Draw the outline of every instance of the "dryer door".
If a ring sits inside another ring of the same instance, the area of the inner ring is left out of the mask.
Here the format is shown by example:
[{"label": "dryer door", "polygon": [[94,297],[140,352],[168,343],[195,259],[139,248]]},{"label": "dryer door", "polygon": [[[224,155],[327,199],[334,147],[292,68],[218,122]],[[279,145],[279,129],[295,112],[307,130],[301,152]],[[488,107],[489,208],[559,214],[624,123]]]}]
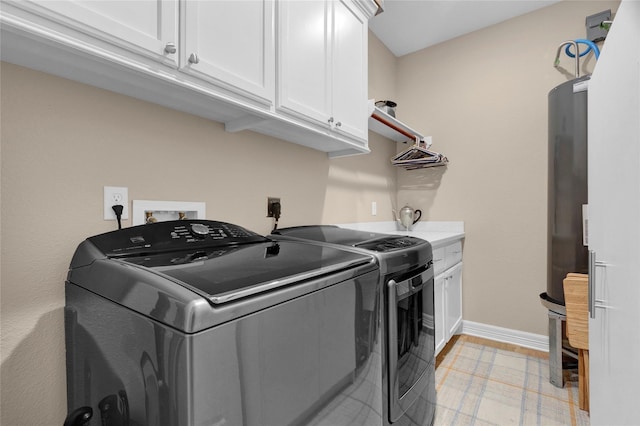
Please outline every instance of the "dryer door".
[{"label": "dryer door", "polygon": [[434,380],[435,362],[435,339],[433,322],[424,321],[425,317],[434,318],[433,293],[434,289],[433,268],[430,267],[423,272],[399,278],[399,280],[390,280],[387,287],[388,295],[388,323],[389,383],[389,422],[395,422],[411,407],[421,394],[435,386],[429,386],[429,382]]}]

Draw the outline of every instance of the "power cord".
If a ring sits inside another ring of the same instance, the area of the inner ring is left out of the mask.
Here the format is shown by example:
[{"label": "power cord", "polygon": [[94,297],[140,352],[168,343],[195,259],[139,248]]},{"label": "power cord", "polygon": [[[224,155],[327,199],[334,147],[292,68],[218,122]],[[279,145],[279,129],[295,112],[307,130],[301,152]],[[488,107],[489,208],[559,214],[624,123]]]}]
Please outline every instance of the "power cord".
[{"label": "power cord", "polygon": [[117,221],[118,225],[118,229],[122,229],[121,223],[121,219],[123,211],[123,205],[113,205],[112,208],[116,216]]},{"label": "power cord", "polygon": [[281,215],[281,206],[280,202],[273,202],[271,206],[273,214],[273,216],[275,220],[274,227],[272,231],[272,232],[276,230],[278,225],[278,221]]}]

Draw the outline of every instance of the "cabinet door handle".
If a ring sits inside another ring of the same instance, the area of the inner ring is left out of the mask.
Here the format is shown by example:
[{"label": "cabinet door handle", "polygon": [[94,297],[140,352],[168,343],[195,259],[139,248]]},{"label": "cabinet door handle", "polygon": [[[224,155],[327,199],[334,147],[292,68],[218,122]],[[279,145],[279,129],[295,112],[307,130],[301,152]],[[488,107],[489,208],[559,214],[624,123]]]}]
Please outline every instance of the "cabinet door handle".
[{"label": "cabinet door handle", "polygon": [[588,303],[590,318],[595,319],[595,314],[596,308],[605,309],[610,308],[604,300],[596,299],[595,293],[596,277],[596,268],[599,267],[605,268],[609,265],[605,262],[596,260],[596,252],[590,249],[588,256]]},{"label": "cabinet door handle", "polygon": [[198,64],[199,62],[199,57],[194,53],[193,53],[189,56],[188,61],[192,64]]},{"label": "cabinet door handle", "polygon": [[340,122],[336,122],[335,126],[338,127],[339,127],[343,124]]},{"label": "cabinet door handle", "polygon": [[165,53],[170,54],[175,54],[177,50],[175,44],[172,42],[168,42],[165,46],[164,51]]},{"label": "cabinet door handle", "polygon": [[595,251],[589,249],[588,256],[588,308],[590,318],[595,319],[595,298],[594,294],[595,290],[594,288],[595,284]]},{"label": "cabinet door handle", "polygon": [[328,124],[329,122],[330,124],[334,122],[334,117],[330,117],[328,120]]}]

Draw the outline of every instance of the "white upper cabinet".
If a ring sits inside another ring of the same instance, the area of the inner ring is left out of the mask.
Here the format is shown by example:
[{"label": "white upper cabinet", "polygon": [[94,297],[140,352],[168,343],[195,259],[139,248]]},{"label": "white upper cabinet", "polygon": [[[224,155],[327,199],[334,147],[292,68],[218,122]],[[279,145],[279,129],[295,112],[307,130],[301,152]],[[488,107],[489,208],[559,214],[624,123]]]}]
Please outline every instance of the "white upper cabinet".
[{"label": "white upper cabinet", "polygon": [[224,123],[226,131],[233,132],[248,129],[326,152],[333,157],[369,152],[367,137],[367,17],[372,16],[371,2],[357,0],[1,0],[0,45],[2,60],[91,85]]},{"label": "white upper cabinet", "polygon": [[368,130],[368,65],[367,46],[368,40],[367,21],[352,8],[346,6],[345,2],[336,0],[333,4],[332,84],[332,115],[337,129],[361,139],[366,139]]},{"label": "white upper cabinet", "polygon": [[305,1],[280,1],[277,21],[278,33],[278,89],[277,110],[325,127],[329,131],[344,135],[366,143],[367,135],[367,20],[350,0],[309,0]]},{"label": "white upper cabinet", "polygon": [[142,0],[120,1],[100,0],[68,0],[30,1],[6,2],[13,6],[36,13],[54,23],[62,25],[65,30],[69,28],[74,29],[80,42],[84,42],[84,36],[91,37],[91,44],[96,40],[134,52],[171,65],[176,66],[175,51],[178,41],[177,30],[178,0],[160,0],[156,1]]},{"label": "white upper cabinet", "polygon": [[330,51],[329,29],[330,23],[330,2],[322,0],[315,1],[284,1],[279,3],[278,32],[278,46],[279,64],[278,87],[279,92],[278,107],[284,111],[330,125],[331,107],[329,99],[330,83],[329,63]]},{"label": "white upper cabinet", "polygon": [[242,94],[270,106],[274,100],[275,72],[274,56],[275,56],[273,19],[274,1],[268,0],[236,1],[212,1],[208,0],[196,1],[181,1],[181,41],[180,66],[182,71]]}]

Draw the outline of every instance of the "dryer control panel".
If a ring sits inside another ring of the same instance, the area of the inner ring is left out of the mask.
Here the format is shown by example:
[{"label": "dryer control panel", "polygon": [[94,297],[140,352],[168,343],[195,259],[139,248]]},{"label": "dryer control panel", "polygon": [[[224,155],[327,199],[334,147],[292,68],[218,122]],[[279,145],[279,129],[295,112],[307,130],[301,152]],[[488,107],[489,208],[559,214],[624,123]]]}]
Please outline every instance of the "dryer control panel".
[{"label": "dryer control panel", "polygon": [[411,236],[387,236],[389,237],[380,238],[360,243],[354,244],[355,247],[361,248],[378,252],[386,252],[403,249],[426,243],[425,241]]},{"label": "dryer control panel", "polygon": [[202,220],[180,220],[159,222],[126,228],[91,237],[87,239],[108,257],[134,256],[138,255],[216,246],[222,246],[269,241],[267,238],[239,226],[223,222]]}]

